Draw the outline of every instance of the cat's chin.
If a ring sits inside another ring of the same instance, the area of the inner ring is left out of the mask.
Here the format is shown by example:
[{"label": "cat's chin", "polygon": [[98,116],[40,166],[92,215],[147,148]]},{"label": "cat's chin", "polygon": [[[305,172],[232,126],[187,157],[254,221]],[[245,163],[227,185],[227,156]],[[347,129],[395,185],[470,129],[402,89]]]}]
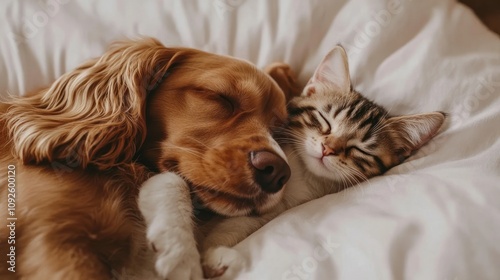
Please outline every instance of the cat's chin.
[{"label": "cat's chin", "polygon": [[330,166],[326,165],[323,158],[314,157],[314,156],[307,155],[303,158],[305,165],[305,166],[309,171],[311,173],[316,176],[328,179],[334,181],[339,181],[340,176],[336,170]]}]

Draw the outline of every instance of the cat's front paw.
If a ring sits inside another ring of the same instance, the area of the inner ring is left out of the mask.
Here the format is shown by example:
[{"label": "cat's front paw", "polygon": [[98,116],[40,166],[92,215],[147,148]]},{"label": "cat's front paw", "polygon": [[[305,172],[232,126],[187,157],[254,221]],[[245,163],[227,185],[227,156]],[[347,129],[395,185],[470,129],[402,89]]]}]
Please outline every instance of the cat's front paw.
[{"label": "cat's front paw", "polygon": [[246,265],[244,257],[235,249],[223,246],[211,248],[206,251],[203,255],[202,262],[204,277],[210,279],[214,278],[222,280],[225,279],[234,279],[239,272],[244,269]]}]

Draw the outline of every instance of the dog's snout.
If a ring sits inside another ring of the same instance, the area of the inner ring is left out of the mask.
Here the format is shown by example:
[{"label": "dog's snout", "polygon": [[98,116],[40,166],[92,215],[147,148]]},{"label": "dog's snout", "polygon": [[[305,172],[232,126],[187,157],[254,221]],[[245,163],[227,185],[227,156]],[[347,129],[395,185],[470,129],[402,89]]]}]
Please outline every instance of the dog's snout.
[{"label": "dog's snout", "polygon": [[289,166],[284,159],[283,159],[278,155],[272,152],[266,151],[254,151],[250,153],[250,162],[254,169],[254,178],[256,182],[260,185],[263,191],[270,193],[274,193],[279,191],[289,179],[291,174],[291,171]]}]

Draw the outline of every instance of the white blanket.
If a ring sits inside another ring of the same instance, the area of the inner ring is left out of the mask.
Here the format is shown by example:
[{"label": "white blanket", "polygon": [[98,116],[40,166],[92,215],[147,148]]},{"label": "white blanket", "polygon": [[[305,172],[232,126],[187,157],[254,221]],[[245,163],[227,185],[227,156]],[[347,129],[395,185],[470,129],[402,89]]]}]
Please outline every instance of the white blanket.
[{"label": "white blanket", "polygon": [[487,30],[469,9],[455,1],[441,0],[354,0],[350,1],[314,0],[246,1],[242,0],[188,1],[89,1],[51,0],[46,1],[1,1],[0,9],[0,94],[20,94],[47,84],[88,58],[100,55],[110,41],[141,35],[157,37],[167,45],[182,45],[247,59],[261,67],[274,61],[286,61],[299,73],[301,82],[307,81],[323,55],[337,43],[343,44],[349,55],[352,77],[357,89],[395,114],[404,114],[441,110],[450,113],[449,123],[441,134],[405,163],[382,176],[340,193],[305,204],[282,215],[237,246],[251,262],[251,269],[237,279],[349,279],[421,279],[425,280],[500,279],[500,38]]}]

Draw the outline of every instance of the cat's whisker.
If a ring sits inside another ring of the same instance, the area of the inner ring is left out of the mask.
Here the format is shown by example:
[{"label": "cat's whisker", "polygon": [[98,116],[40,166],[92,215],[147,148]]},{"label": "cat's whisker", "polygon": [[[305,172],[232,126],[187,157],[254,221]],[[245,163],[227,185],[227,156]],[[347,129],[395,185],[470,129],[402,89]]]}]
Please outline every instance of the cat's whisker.
[{"label": "cat's whisker", "polygon": [[305,151],[303,149],[299,148],[294,148],[288,156],[290,158],[297,156],[299,157],[303,155],[305,155]]},{"label": "cat's whisker", "polygon": [[360,182],[363,181],[369,180],[368,179],[368,177],[363,173],[359,170],[353,167],[348,165],[347,168],[361,179]]},{"label": "cat's whisker", "polygon": [[350,184],[347,172],[344,172],[346,171],[342,169],[344,168],[339,168],[338,171],[341,176],[340,177],[342,181],[342,190],[343,190],[350,186],[348,185]]},{"label": "cat's whisker", "polygon": [[339,169],[341,176],[342,183],[340,187],[339,189],[338,187],[338,192],[341,192],[341,196],[343,200],[344,198],[347,194],[344,192],[343,191],[351,186],[352,183],[350,178],[347,172],[341,168]]},{"label": "cat's whisker", "polygon": [[369,181],[367,176],[360,171],[351,166],[347,166],[348,170],[353,173],[351,175],[353,176],[354,182],[352,186],[352,188],[356,190],[359,188],[361,191],[361,195],[363,195],[363,188],[359,187],[360,183],[367,181],[368,181],[368,184],[370,184],[370,181]]},{"label": "cat's whisker", "polygon": [[348,185],[346,185],[346,188],[351,187],[356,184],[358,183],[358,182],[355,176],[354,176],[347,171],[343,171],[345,172],[346,179],[348,180]]},{"label": "cat's whisker", "polygon": [[[346,172],[349,177],[350,177],[352,181],[350,182],[354,185],[353,186],[358,184],[362,182],[362,180],[360,179],[366,180],[367,178],[365,175],[358,170],[351,166],[347,165],[346,168],[347,168]],[[362,178],[359,178],[360,177]]]},{"label": "cat's whisker", "polygon": [[287,138],[276,138],[274,139],[280,143],[295,144],[299,144],[299,145],[303,144],[303,140],[299,139]]},{"label": "cat's whisker", "polygon": [[287,131],[283,131],[282,135],[285,136],[287,136],[298,139],[305,139],[306,137],[307,136],[303,134],[295,131],[289,130],[285,130]]}]

